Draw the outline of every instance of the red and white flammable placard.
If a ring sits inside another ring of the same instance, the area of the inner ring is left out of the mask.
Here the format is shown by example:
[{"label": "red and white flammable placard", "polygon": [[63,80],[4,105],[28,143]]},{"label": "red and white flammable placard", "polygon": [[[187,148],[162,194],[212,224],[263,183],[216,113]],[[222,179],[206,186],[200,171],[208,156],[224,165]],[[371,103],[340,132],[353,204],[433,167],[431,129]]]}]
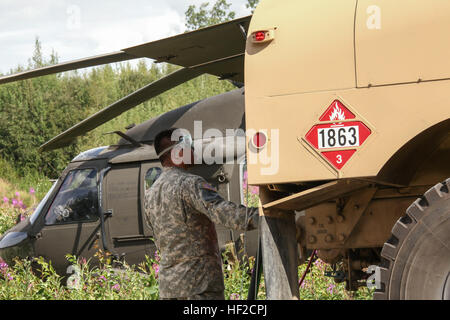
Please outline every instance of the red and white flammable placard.
[{"label": "red and white flammable placard", "polygon": [[[355,114],[353,113],[338,100],[335,100],[320,118],[318,124],[314,125],[306,135],[305,138],[332,166],[339,170],[342,168],[355,153],[360,146],[364,143],[371,133],[371,130],[362,122],[357,120]],[[322,124],[321,122],[329,122]]]}]

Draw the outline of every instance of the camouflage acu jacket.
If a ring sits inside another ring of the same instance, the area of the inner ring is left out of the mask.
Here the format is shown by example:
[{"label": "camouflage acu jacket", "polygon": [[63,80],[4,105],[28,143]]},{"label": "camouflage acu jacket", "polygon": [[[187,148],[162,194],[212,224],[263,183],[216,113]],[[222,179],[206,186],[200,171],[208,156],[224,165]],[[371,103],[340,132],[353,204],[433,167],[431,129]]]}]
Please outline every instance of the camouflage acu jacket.
[{"label": "camouflage acu jacket", "polygon": [[148,222],[153,230],[156,245],[160,252],[159,290],[161,298],[172,298],[192,296],[207,291],[219,292],[224,290],[221,256],[219,250],[216,231],[214,223],[221,224],[229,228],[239,230],[251,230],[257,227],[258,212],[256,208],[248,209],[246,221],[246,207],[225,200],[202,178],[177,168],[164,168],[163,172],[153,185],[145,193],[145,214]]}]

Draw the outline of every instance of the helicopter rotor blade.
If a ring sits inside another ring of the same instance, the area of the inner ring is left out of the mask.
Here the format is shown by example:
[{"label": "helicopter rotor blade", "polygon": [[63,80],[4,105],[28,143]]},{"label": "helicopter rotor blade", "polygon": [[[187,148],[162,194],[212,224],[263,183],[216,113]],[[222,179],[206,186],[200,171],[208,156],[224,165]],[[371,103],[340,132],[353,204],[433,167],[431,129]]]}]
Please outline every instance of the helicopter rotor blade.
[{"label": "helicopter rotor blade", "polygon": [[121,99],[79,123],[40,146],[39,151],[49,151],[64,147],[74,142],[75,138],[92,130],[104,123],[118,116],[124,112],[162,93],[203,74],[215,74],[220,75],[220,79],[229,79],[238,76],[243,77],[240,73],[244,66],[244,54],[239,54],[220,59],[188,68],[183,68],[176,71],[163,78],[159,79]]},{"label": "helicopter rotor blade", "polygon": [[62,63],[51,66],[48,66],[32,70],[26,71],[11,75],[0,77],[0,84],[1,84],[43,76],[51,74],[73,70],[83,68],[91,67],[106,64],[125,61],[133,59],[140,58],[121,51],[111,53],[77,60]]},{"label": "helicopter rotor blade", "polygon": [[124,112],[170,89],[201,75],[203,72],[199,70],[187,68],[183,68],[174,72],[163,78],[153,82],[108,106],[55,137],[39,147],[39,151],[49,151],[69,145],[75,140],[75,138],[88,132],[108,121],[118,116]]},{"label": "helicopter rotor blade", "polygon": [[[212,61],[244,53],[248,28],[250,23],[251,15],[226,22],[192,31],[166,38],[123,49],[119,51],[111,53],[72,61],[65,62],[19,73],[0,77],[0,85],[11,82],[22,80],[73,70],[141,58],[149,58],[154,60],[158,63],[163,62],[177,65],[182,67],[189,68]],[[237,74],[228,78],[229,80],[242,82],[242,76]],[[222,74],[211,73],[220,77],[222,77]],[[243,68],[238,73],[243,75]]]}]

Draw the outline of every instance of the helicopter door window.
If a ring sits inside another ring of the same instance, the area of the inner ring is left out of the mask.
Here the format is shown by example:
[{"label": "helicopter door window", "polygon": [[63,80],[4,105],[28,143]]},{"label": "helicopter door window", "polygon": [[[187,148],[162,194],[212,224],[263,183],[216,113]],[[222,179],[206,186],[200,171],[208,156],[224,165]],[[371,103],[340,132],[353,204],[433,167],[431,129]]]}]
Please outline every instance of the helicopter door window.
[{"label": "helicopter door window", "polygon": [[46,216],[45,221],[46,225],[62,224],[67,223],[73,223],[98,220],[98,202],[97,179],[97,171],[94,169],[77,169],[69,172],[66,177]]},{"label": "helicopter door window", "polygon": [[149,189],[153,184],[159,177],[162,172],[162,169],[158,167],[153,167],[148,170],[145,177],[145,190]]}]

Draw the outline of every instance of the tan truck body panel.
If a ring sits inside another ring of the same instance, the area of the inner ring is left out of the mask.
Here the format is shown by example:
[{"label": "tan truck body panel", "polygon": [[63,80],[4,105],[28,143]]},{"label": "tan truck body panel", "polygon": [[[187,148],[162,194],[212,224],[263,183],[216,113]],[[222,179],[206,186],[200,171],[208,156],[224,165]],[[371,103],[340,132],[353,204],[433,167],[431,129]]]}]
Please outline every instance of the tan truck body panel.
[{"label": "tan truck body panel", "polygon": [[[263,171],[268,165],[259,161],[248,164],[250,184],[261,185],[337,179],[342,178],[379,178],[381,171],[389,172],[386,167],[410,141],[434,127],[439,128],[427,145],[434,145],[436,150],[448,140],[450,108],[450,44],[447,40],[450,29],[450,2],[443,0],[412,1],[364,0],[284,0],[282,5],[277,0],[262,0],[255,12],[249,30],[249,35],[260,30],[274,30],[274,39],[267,43],[253,43],[250,36],[247,45],[245,63],[246,108],[247,129],[266,130],[268,137],[267,152],[278,149],[279,163],[274,165],[278,169],[268,174]],[[371,134],[340,171],[329,163],[305,140],[305,136],[335,99],[339,100],[362,122],[371,130]],[[393,183],[388,175],[382,178],[387,182]],[[249,149],[248,159],[254,156],[253,151]],[[278,137],[272,137],[274,129],[278,131]],[[430,154],[418,156],[425,159]]]}]

